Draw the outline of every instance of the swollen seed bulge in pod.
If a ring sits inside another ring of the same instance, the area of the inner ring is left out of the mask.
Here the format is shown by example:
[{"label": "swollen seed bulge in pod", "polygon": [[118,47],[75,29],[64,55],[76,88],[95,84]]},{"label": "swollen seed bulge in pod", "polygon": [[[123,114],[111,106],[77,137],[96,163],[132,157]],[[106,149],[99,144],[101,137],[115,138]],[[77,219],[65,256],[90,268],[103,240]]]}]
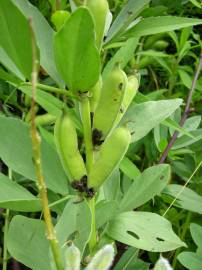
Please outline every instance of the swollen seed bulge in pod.
[{"label": "swollen seed bulge in pod", "polygon": [[131,135],[129,129],[125,126],[121,126],[113,131],[112,133],[105,141],[101,146],[99,154],[99,156],[93,165],[88,177],[88,187],[97,189],[96,188],[100,187],[103,183],[112,173],[117,167],[124,156],[129,146],[131,139]]},{"label": "swollen seed bulge in pod", "polygon": [[114,67],[103,82],[103,86],[102,86],[100,99],[94,114],[93,127],[93,137],[97,134],[99,133],[101,137],[100,136],[100,141],[97,141],[93,138],[94,143],[99,145],[101,141],[105,139],[113,127],[121,107],[122,102],[124,97],[126,87],[128,82],[127,77],[124,71],[120,69],[119,65],[115,65]]}]

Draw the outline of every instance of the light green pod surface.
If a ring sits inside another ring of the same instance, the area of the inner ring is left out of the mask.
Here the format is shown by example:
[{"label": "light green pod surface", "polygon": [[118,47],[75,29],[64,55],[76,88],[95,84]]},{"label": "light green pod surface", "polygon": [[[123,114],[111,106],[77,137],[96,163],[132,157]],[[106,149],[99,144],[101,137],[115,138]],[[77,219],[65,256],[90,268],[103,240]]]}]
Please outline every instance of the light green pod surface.
[{"label": "light green pod surface", "polygon": [[104,35],[105,26],[107,14],[109,10],[108,0],[86,0],[86,5],[89,9],[93,17],[95,25],[96,39],[96,44],[99,51],[101,48],[102,43]]},{"label": "light green pod surface", "polygon": [[166,49],[168,47],[169,43],[167,41],[161,40],[159,40],[155,42],[152,47],[153,49],[162,51]]},{"label": "light green pod surface", "polygon": [[102,85],[102,79],[101,75],[98,81],[94,87],[92,87],[90,93],[91,91],[92,97],[90,97],[90,109],[92,113],[94,113],[98,104],[100,97]]},{"label": "light green pod surface", "polygon": [[73,244],[69,247],[68,247],[65,253],[65,270],[80,270],[80,252],[78,248]]},{"label": "light green pod surface", "polygon": [[55,26],[57,31],[61,30],[60,29],[68,18],[70,17],[70,13],[68,11],[62,10],[57,10],[51,17],[51,21],[54,25]]},{"label": "light green pod surface", "polygon": [[55,125],[54,134],[56,146],[61,162],[66,173],[70,181],[71,182],[75,180],[79,181],[84,175],[87,175],[86,168],[84,162],[80,153],[78,149],[78,143],[76,130],[74,125],[71,119],[67,114],[63,113],[57,120]]},{"label": "light green pod surface", "polygon": [[123,100],[121,107],[121,108],[118,115],[117,114],[116,124],[118,124],[131,103],[136,94],[138,90],[139,85],[139,81],[137,77],[134,75],[132,75],[128,77],[128,83],[125,92]]},{"label": "light green pod surface", "polygon": [[108,134],[114,125],[115,122],[121,106],[124,96],[125,91],[127,84],[127,77],[124,71],[120,69],[120,68],[117,64],[113,69],[104,81],[102,87],[100,99],[94,115],[93,123],[93,127],[94,131],[96,129],[102,133],[102,139],[104,139]]},{"label": "light green pod surface", "polygon": [[76,130],[72,121],[68,114],[64,112],[56,121],[54,132],[56,143],[60,147],[62,146],[64,152],[69,156],[73,155],[72,156],[78,151],[78,143]]},{"label": "light green pod surface", "polygon": [[113,131],[112,133],[105,141],[102,145],[100,149],[99,156],[93,165],[88,177],[88,187],[97,188],[102,185],[102,184],[111,174],[118,165],[123,158],[129,146],[131,139],[131,135],[129,129],[125,126],[121,126]]},{"label": "light green pod surface", "polygon": [[86,270],[107,270],[109,269],[113,262],[114,256],[114,249],[112,245],[107,245],[102,248],[102,249],[97,252],[90,263],[85,269]]},{"label": "light green pod surface", "polygon": [[64,158],[64,161],[68,171],[69,171],[71,178],[70,176],[70,181],[79,181],[81,180],[83,176],[87,175],[86,168],[82,157],[79,151],[76,152],[72,158],[72,156],[70,157],[66,155]]}]

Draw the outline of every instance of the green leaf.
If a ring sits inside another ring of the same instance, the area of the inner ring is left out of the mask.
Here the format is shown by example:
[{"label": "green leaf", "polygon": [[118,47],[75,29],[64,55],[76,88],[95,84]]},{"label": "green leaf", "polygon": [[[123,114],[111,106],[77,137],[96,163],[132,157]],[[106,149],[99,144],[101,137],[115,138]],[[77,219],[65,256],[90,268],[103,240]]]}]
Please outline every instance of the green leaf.
[{"label": "green leaf", "polygon": [[[51,94],[45,92],[37,88],[36,95],[36,102],[44,109],[49,113],[54,116],[59,117],[61,113],[63,106],[64,108],[64,103],[55,97]],[[30,97],[32,97],[32,87],[30,86],[20,86],[19,88],[22,92]]]},{"label": "green leaf", "polygon": [[197,224],[191,223],[190,228],[191,233],[192,237],[198,248],[202,249],[202,226],[201,226]]},{"label": "green leaf", "polygon": [[[192,80],[193,80],[192,76],[187,73],[186,71],[182,69],[178,69],[178,73],[180,77],[181,81],[185,87],[188,87],[186,88],[190,89],[192,85]],[[196,87],[195,88],[200,91],[202,91],[202,86],[197,80],[196,85]]]},{"label": "green leaf", "polygon": [[199,115],[195,115],[197,116],[190,117],[188,118],[183,126],[183,128],[187,130],[188,131],[196,130],[199,126],[201,121],[201,116]]},{"label": "green leaf", "polygon": [[202,257],[199,255],[195,253],[191,252],[182,252],[182,253],[177,256],[179,257],[177,257],[181,264],[190,270],[201,270],[202,261]]},{"label": "green leaf", "polygon": [[163,125],[173,129],[179,132],[181,133],[179,134],[186,135],[191,138],[194,138],[194,136],[189,133],[184,127],[180,127],[180,125],[176,122],[169,118],[165,120],[162,123]]},{"label": "green leaf", "polygon": [[2,47],[0,47],[0,62],[10,71],[17,77],[21,80],[25,80],[24,76],[20,71],[13,61],[10,59],[8,55]]},{"label": "green leaf", "polygon": [[108,179],[104,182],[103,187],[104,198],[109,201],[118,200],[119,200],[120,194],[121,194],[120,185],[120,173],[119,169],[116,169]]},{"label": "green leaf", "polygon": [[[77,129],[82,130],[82,127],[80,119],[79,119],[74,110],[75,109],[71,109],[64,105],[64,102],[63,102],[51,94],[37,88],[36,95],[36,102],[45,110],[52,115],[58,117],[60,116],[63,109],[65,108],[72,119]],[[22,91],[22,92],[26,94],[30,97],[32,97],[32,91],[31,86],[21,86],[17,88]]]},{"label": "green leaf", "polygon": [[0,41],[0,45],[19,70],[25,77],[29,79],[31,78],[32,64],[32,54],[31,37],[31,33],[28,25],[28,21],[26,19],[18,9],[10,0],[1,0],[0,3],[0,34],[1,38]]},{"label": "green leaf", "polygon": [[174,99],[172,100],[149,101],[139,104],[137,104],[133,103],[129,108],[125,114],[121,121],[121,123],[128,123],[131,133],[133,133],[132,138],[132,142],[137,141],[146,135],[157,125],[167,118],[181,105],[182,101],[181,99]]},{"label": "green leaf", "polygon": [[201,3],[196,0],[189,0],[193,5],[201,9],[202,9],[202,3]]},{"label": "green leaf", "polygon": [[66,83],[69,89],[76,91],[80,90],[81,91],[89,90],[98,80],[100,71],[100,62],[99,53],[95,45],[94,25],[93,20],[88,9],[80,7],[73,13],[60,30],[60,31],[55,34],[54,43],[54,47],[55,59],[58,70]]},{"label": "green leaf", "polygon": [[182,136],[177,139],[174,144],[172,148],[172,150],[175,150],[181,148],[186,147],[202,139],[202,129],[197,129],[199,130],[190,131],[189,133],[195,138],[191,138],[185,135]]},{"label": "green leaf", "polygon": [[[163,193],[174,198],[178,197],[177,198],[174,204],[176,206],[180,208],[184,209],[201,214],[202,214],[202,197],[192,190],[186,187],[184,188],[183,186],[175,184],[171,184],[173,185],[168,185],[163,191]],[[183,188],[183,192],[182,190]],[[180,192],[180,196],[179,194]]]},{"label": "green leaf", "polygon": [[5,208],[16,211],[20,211],[31,212],[40,211],[41,209],[41,203],[39,199],[31,194],[31,193],[24,188],[8,178],[4,175],[0,173],[0,207]]},{"label": "green leaf", "polygon": [[107,230],[107,234],[114,239],[128,245],[141,249],[154,252],[164,252],[172,250],[182,246],[186,246],[177,236],[173,231],[170,222],[164,218],[154,213],[146,212],[125,212],[118,215],[110,222]]},{"label": "green leaf", "polygon": [[98,229],[102,226],[106,224],[109,220],[113,219],[113,218],[118,211],[118,203],[115,201],[110,201],[102,200],[96,204],[96,212],[95,210],[96,218],[96,228]]},{"label": "green leaf", "polygon": [[141,174],[140,171],[132,161],[126,157],[124,157],[121,162],[119,166],[120,170],[131,179],[133,179]]},{"label": "green leaf", "polygon": [[126,211],[134,209],[142,205],[151,199],[155,196],[160,194],[160,192],[164,189],[168,182],[170,177],[170,169],[169,165],[165,164],[161,164],[163,165],[157,165],[149,168],[145,170],[142,174],[135,178],[132,184],[126,193],[125,193],[123,198],[120,204],[120,211]]},{"label": "green leaf", "polygon": [[139,0],[133,1],[135,0],[129,0],[125,6],[122,9],[116,18],[108,32],[107,36],[106,43],[108,42],[115,36],[119,33],[124,31],[140,13],[150,1],[151,0]]},{"label": "green leaf", "polygon": [[16,215],[11,221],[8,232],[8,250],[12,257],[13,257],[18,261],[22,263],[28,267],[32,269],[43,270],[51,270],[50,264],[49,251],[49,243],[46,237],[45,229],[45,225],[44,221],[28,218],[24,216]]},{"label": "green leaf", "polygon": [[182,17],[170,16],[160,16],[158,17],[150,17],[142,19],[138,24],[128,30],[128,31],[123,35],[127,37],[136,36],[142,36],[149,35],[166,32],[183,28],[191,26],[196,25],[202,24],[202,20]]},{"label": "green leaf", "polygon": [[54,60],[53,45],[53,38],[54,32],[46,20],[36,7],[33,6],[29,1],[25,0],[12,0],[12,1],[19,9],[24,15],[27,19],[30,17],[32,17],[33,26],[34,32],[36,36],[36,40],[38,47],[40,51],[40,63],[43,68],[60,87],[64,87],[64,83],[61,78],[56,68]]},{"label": "green leaf", "polygon": [[107,63],[102,74],[103,77],[106,77],[110,72],[116,63],[118,62],[120,63],[120,67],[123,69],[134,55],[134,52],[138,44],[139,40],[139,38],[135,37],[127,40],[126,42],[115,54]]},{"label": "green leaf", "polygon": [[88,241],[91,230],[91,213],[88,205],[86,201],[85,201],[78,203],[76,202],[81,198],[75,198],[69,201],[66,205],[62,214],[57,223],[55,228],[58,239],[59,242],[61,246],[63,246],[67,240],[67,239],[72,240],[82,253],[84,253],[83,252]]},{"label": "green leaf", "polygon": [[15,84],[17,84],[21,83],[21,80],[11,73],[7,72],[2,68],[0,66],[0,79],[4,80],[2,81],[7,81],[11,82]]},{"label": "green leaf", "polygon": [[[31,180],[36,180],[34,164],[32,158],[32,147],[29,126],[18,119],[9,117],[0,116],[0,157],[8,167]],[[57,154],[55,150],[46,142],[42,139],[41,149],[42,155],[42,167],[45,180],[48,188],[55,192],[62,194],[68,194],[67,179],[63,170]]]},{"label": "green leaf", "polygon": [[138,258],[138,249],[137,249],[133,247],[129,247],[124,253],[121,257],[118,262],[115,266],[113,270],[149,270],[149,264],[144,262]]}]

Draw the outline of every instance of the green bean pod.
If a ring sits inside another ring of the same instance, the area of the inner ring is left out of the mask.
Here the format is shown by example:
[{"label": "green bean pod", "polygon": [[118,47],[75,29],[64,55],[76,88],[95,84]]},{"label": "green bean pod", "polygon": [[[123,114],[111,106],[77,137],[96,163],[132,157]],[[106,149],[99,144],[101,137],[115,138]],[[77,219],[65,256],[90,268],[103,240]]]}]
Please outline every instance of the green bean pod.
[{"label": "green bean pod", "polygon": [[72,242],[71,246],[68,247],[65,253],[65,270],[80,270],[80,259],[81,255],[79,250]]},{"label": "green bean pod", "polygon": [[68,11],[62,10],[57,10],[51,17],[51,21],[54,25],[57,31],[61,30],[60,29],[68,18],[70,17],[70,13]]},{"label": "green bean pod", "polygon": [[99,155],[97,159],[93,165],[88,177],[88,187],[96,189],[101,186],[106,179],[110,176],[112,172],[116,169],[120,162],[123,158],[129,146],[131,139],[131,135],[129,129],[125,126],[121,126],[114,130],[111,135],[107,138],[100,148]]},{"label": "green bean pod", "polygon": [[109,8],[108,1],[106,0],[86,0],[86,5],[89,9],[93,17],[95,25],[96,39],[96,45],[99,51],[101,49],[102,43],[104,36],[105,25],[106,21],[107,13],[109,12]]},{"label": "green bean pod", "polygon": [[94,145],[100,145],[101,143],[106,137],[109,133],[113,127],[116,120],[118,114],[120,110],[124,95],[127,84],[127,77],[124,71],[120,69],[119,65],[115,65],[111,72],[103,82],[103,86],[102,86],[100,99],[94,114],[93,125],[93,141]]},{"label": "green bean pod", "polygon": [[71,182],[76,181],[80,181],[83,177],[87,175],[86,168],[82,157],[79,151],[78,146],[78,142],[76,130],[74,125],[71,119],[68,114],[63,112],[63,113],[56,121],[55,127],[54,130],[54,134],[56,146],[61,162],[66,173],[70,181]]},{"label": "green bean pod", "polygon": [[133,75],[132,75],[128,77],[128,83],[126,88],[125,93],[121,107],[121,108],[118,115],[117,116],[116,123],[114,124],[118,124],[122,118],[124,114],[127,110],[129,106],[134,98],[138,90],[139,85],[139,81],[137,76]]},{"label": "green bean pod", "polygon": [[169,43],[167,41],[163,40],[159,40],[157,41],[153,44],[152,49],[153,49],[161,51],[165,50],[169,45]]},{"label": "green bean pod", "polygon": [[94,113],[98,104],[100,97],[102,85],[102,78],[101,75],[98,81],[94,87],[92,87],[90,93],[91,91],[92,96],[90,98],[90,107],[91,113]]}]

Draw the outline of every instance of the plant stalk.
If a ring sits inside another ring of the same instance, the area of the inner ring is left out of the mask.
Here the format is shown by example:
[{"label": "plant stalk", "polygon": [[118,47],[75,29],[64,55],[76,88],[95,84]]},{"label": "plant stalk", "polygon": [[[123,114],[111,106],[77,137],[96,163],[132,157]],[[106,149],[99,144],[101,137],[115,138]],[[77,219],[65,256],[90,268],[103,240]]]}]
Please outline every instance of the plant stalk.
[{"label": "plant stalk", "polygon": [[[55,87],[39,83],[36,83],[36,87],[39,89],[49,92],[58,94],[62,94],[69,97],[74,98],[76,98],[76,96],[72,94],[67,90],[66,89],[62,89]],[[31,83],[29,82],[24,82],[20,85],[23,86],[31,86]]]},{"label": "plant stalk", "polygon": [[[184,127],[183,126],[188,116],[190,111],[190,107],[192,99],[193,94],[196,86],[197,81],[199,77],[202,66],[202,52],[201,50],[200,56],[199,63],[196,69],[196,70],[192,83],[187,99],[186,103],[185,110],[181,118],[180,123],[179,122],[180,127]],[[179,132],[177,131],[175,131],[169,142],[167,146],[162,154],[161,159],[160,157],[159,164],[165,163],[163,162],[165,161],[169,151],[172,147],[178,136]]]},{"label": "plant stalk", "polygon": [[83,126],[84,136],[85,149],[86,157],[86,162],[87,172],[89,173],[90,170],[93,163],[93,152],[92,135],[91,126],[90,107],[89,98],[86,96],[85,96],[81,98],[81,110]]},{"label": "plant stalk", "polygon": [[37,130],[35,119],[36,115],[35,114],[35,108],[36,90],[37,86],[38,66],[37,52],[36,48],[35,37],[32,25],[32,21],[30,17],[29,23],[32,40],[32,74],[31,78],[32,88],[31,113],[31,134],[33,154],[34,161],[37,180],[37,185],[39,193],[41,200],[44,218],[46,226],[47,238],[50,242],[51,249],[53,254],[53,256],[57,270],[63,270],[63,265],[60,250],[54,229],[53,225],[50,211],[48,203],[47,191],[45,182],[44,177],[42,172],[41,157],[41,150],[40,146],[41,142],[41,139]]},{"label": "plant stalk", "polygon": [[[91,122],[90,111],[90,105],[88,96],[86,95],[81,98],[81,112],[83,125],[84,135],[84,139],[86,155],[86,161],[87,173],[89,174],[91,168],[93,163],[93,153],[92,134]],[[89,205],[91,212],[92,217],[91,222],[91,233],[89,243],[90,254],[92,254],[94,248],[96,244],[96,232],[95,213],[95,199],[94,197],[90,199],[89,200]]]},{"label": "plant stalk", "polygon": [[91,222],[91,233],[89,242],[89,246],[90,254],[93,254],[94,249],[97,243],[97,234],[96,229],[95,212],[95,197],[94,197],[89,200],[89,205],[91,212],[92,217]]}]

